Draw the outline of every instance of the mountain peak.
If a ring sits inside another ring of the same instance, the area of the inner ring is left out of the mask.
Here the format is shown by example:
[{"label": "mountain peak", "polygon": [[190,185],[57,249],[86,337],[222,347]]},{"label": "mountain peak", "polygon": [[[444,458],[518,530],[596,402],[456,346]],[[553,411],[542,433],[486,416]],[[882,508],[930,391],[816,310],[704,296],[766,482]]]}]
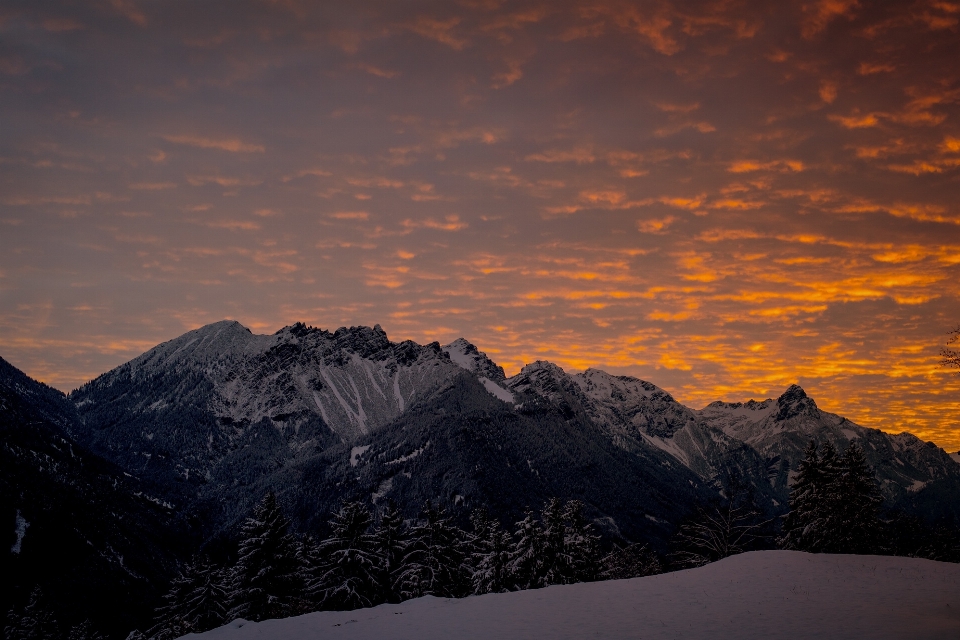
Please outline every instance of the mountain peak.
[{"label": "mountain peak", "polygon": [[462,337],[455,340],[448,345],[442,347],[442,351],[446,353],[455,364],[475,374],[479,377],[484,377],[497,382],[505,381],[505,375],[502,368],[490,359],[485,353],[478,350],[476,346]]},{"label": "mountain peak", "polygon": [[807,395],[803,388],[796,384],[792,384],[787,389],[777,400],[778,409],[776,419],[782,421],[804,413],[813,415],[820,412],[814,400]]}]

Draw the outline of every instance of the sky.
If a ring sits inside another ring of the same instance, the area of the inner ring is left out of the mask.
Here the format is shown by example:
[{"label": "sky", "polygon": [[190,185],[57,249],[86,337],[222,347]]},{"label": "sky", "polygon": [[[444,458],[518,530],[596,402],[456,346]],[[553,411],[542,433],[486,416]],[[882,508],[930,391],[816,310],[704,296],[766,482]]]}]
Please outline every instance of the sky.
[{"label": "sky", "polygon": [[800,383],[820,406],[866,426],[896,433],[908,430],[953,452],[960,448],[960,374],[938,364],[950,332],[960,321],[960,1],[818,0],[776,3],[727,0],[676,2],[502,2],[498,0],[370,2],[96,0],[71,2],[0,2],[0,357],[64,392],[188,330],[223,319],[236,319],[258,334],[300,321],[323,328],[380,324],[391,339],[447,343],[463,335],[512,374],[531,361],[549,359],[572,373],[593,367],[649,380],[689,406],[777,397],[791,383]]}]

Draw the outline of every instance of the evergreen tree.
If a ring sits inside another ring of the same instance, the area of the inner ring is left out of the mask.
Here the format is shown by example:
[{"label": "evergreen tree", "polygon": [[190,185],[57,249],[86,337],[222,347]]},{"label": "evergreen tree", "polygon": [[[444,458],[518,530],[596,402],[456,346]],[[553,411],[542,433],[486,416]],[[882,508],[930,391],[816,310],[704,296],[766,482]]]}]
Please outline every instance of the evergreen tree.
[{"label": "evergreen tree", "polygon": [[596,580],[599,576],[599,538],[593,531],[583,512],[584,504],[578,500],[570,500],[564,506],[562,517],[564,524],[562,571],[565,583],[583,582]]},{"label": "evergreen tree", "polygon": [[401,568],[407,536],[403,515],[391,499],[380,513],[379,523],[375,533],[377,542],[377,554],[380,559],[380,570],[379,583],[383,599],[387,602],[396,603],[400,601],[400,594],[394,587],[397,581]]},{"label": "evergreen tree", "polygon": [[474,594],[497,593],[508,591],[512,584],[508,567],[513,543],[512,536],[502,528],[499,522],[490,518],[485,509],[477,509],[471,517],[474,528],[473,572],[472,581]]},{"label": "evergreen tree", "polygon": [[659,558],[646,545],[635,543],[622,547],[617,545],[602,559],[599,577],[604,580],[623,579],[653,575],[662,573],[663,568]]},{"label": "evergreen tree", "polygon": [[837,552],[865,554],[878,550],[880,523],[879,511],[882,500],[877,483],[872,470],[867,463],[862,449],[855,443],[850,443],[839,461],[840,474],[837,480],[839,498],[837,505],[838,515],[841,525],[839,529],[835,547]]},{"label": "evergreen tree", "polygon": [[242,528],[237,562],[233,572],[230,598],[232,605],[227,615],[227,619],[243,618],[256,621],[286,616],[299,611],[299,597],[302,587],[298,548],[294,539],[287,531],[290,523],[283,514],[274,495],[270,491],[255,508],[251,517],[247,518]]},{"label": "evergreen tree", "polygon": [[832,445],[826,443],[818,450],[816,443],[811,441],[799,466],[796,478],[791,490],[790,511],[784,520],[784,532],[779,542],[782,548],[816,552],[839,553],[867,553],[878,549],[878,536],[881,524],[879,517],[881,498],[874,475],[858,445],[850,444],[842,456],[838,456]]},{"label": "evergreen tree", "polygon": [[379,554],[379,540],[371,530],[372,517],[368,509],[360,502],[344,502],[330,521],[331,535],[318,545],[320,564],[315,570],[313,579],[307,583],[307,591],[310,597],[325,610],[347,610],[372,606],[380,601],[380,584],[382,560]]},{"label": "evergreen tree", "polygon": [[442,507],[434,506],[428,499],[421,513],[421,521],[412,528],[397,586],[404,599],[430,595],[442,597],[463,597],[469,593],[471,586],[471,576],[465,542],[465,534],[453,525]]},{"label": "evergreen tree", "polygon": [[157,610],[157,623],[151,631],[152,637],[162,640],[166,638],[175,638],[190,632],[199,633],[215,628],[224,623],[228,604],[228,590],[224,574],[205,558],[196,558],[186,566],[171,583],[169,591],[164,597],[166,603]]},{"label": "evergreen tree", "polygon": [[105,640],[103,635],[96,630],[89,619],[88,619],[80,624],[72,627],[67,637],[67,640]]},{"label": "evergreen tree", "polygon": [[39,586],[32,590],[28,602],[21,612],[11,609],[7,617],[7,624],[4,630],[6,640],[58,640],[61,636],[55,615],[48,607],[45,599]]},{"label": "evergreen tree", "polygon": [[518,528],[515,534],[517,540],[516,544],[511,552],[508,564],[508,571],[518,589],[526,589],[535,588],[540,586],[542,548],[543,530],[533,511],[527,508],[524,519],[516,524]]},{"label": "evergreen tree", "polygon": [[784,519],[783,534],[779,541],[779,546],[784,549],[801,550],[808,550],[818,514],[819,503],[822,499],[823,475],[821,469],[821,460],[816,442],[811,440],[805,449],[804,457],[798,465],[790,496],[790,510]]},{"label": "evergreen tree", "polygon": [[540,543],[538,569],[534,579],[535,587],[547,586],[566,582],[565,543],[565,534],[564,511],[559,499],[553,497],[548,500],[541,514],[542,528]]}]

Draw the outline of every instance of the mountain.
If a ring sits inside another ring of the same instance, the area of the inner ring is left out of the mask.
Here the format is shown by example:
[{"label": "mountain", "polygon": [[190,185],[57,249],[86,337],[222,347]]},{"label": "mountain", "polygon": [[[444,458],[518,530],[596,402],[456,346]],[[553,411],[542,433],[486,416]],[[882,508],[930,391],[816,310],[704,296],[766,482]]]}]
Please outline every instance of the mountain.
[{"label": "mountain", "polygon": [[86,449],[67,434],[80,421],[73,404],[60,392],[31,379],[0,358],[0,516],[4,521],[0,572],[4,577],[0,591],[0,611],[5,612],[15,603],[19,605],[38,583],[63,624],[77,624],[88,618],[103,632],[123,633],[150,616],[164,586],[175,568],[176,551],[188,548],[188,539],[177,534],[175,513],[147,491],[135,478],[124,473],[120,468]]},{"label": "mountain", "polygon": [[296,324],[269,336],[256,336],[236,322],[219,322],[191,332],[154,349],[81,387],[70,396],[81,418],[72,434],[87,446],[145,481],[187,518],[198,518],[210,536],[231,529],[268,488],[276,491],[301,527],[323,526],[331,509],[344,497],[397,500],[412,517],[427,498],[450,503],[465,519],[468,509],[485,503],[511,526],[527,506],[538,508],[550,495],[584,498],[597,522],[612,532],[665,540],[672,525],[695,503],[717,493],[702,478],[659,448],[638,438],[632,448],[622,446],[584,409],[589,400],[575,383],[567,406],[544,397],[539,385],[523,385],[521,376],[507,381],[501,368],[463,339],[446,346],[390,342],[380,326],[341,328],[333,333]]},{"label": "mountain", "polygon": [[735,487],[749,487],[761,508],[773,514],[786,509],[790,474],[809,439],[828,438],[841,449],[854,439],[862,443],[890,502],[931,518],[960,516],[960,466],[940,449],[905,433],[894,437],[822,411],[795,385],[775,401],[714,404],[695,412],[649,382],[592,369],[572,376],[549,362],[533,362],[511,377],[466,339],[446,345],[390,341],[381,327],[344,327],[332,332],[296,324],[269,335],[255,335],[237,322],[223,321],[186,333],[93,380],[69,395],[80,419],[67,425],[72,437],[142,481],[209,536],[230,531],[267,489],[276,490],[301,528],[322,527],[329,511],[344,497],[398,501],[412,518],[425,499],[445,501],[462,519],[471,507],[486,503],[508,525],[549,496],[583,499],[594,522],[612,535],[649,539],[662,546],[677,522],[696,502],[707,502]]},{"label": "mountain", "polygon": [[830,442],[840,451],[855,442],[863,449],[867,459],[874,469],[885,500],[909,511],[935,518],[960,516],[960,464],[942,449],[909,433],[889,434],[876,429],[862,427],[841,416],[820,410],[813,399],[798,385],[791,385],[779,398],[741,403],[714,402],[698,412],[703,422],[748,445],[770,462],[772,487],[782,495],[788,495],[792,472],[803,457],[804,449],[809,441]]}]

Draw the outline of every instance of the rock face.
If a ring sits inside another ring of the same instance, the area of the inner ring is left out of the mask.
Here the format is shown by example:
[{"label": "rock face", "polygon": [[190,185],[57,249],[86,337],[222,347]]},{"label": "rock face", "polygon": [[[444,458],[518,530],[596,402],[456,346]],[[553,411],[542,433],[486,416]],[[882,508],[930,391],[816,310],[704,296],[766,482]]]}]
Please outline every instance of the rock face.
[{"label": "rock face", "polygon": [[471,507],[486,504],[508,525],[528,506],[538,507],[549,496],[584,499],[590,517],[612,534],[663,542],[695,502],[713,499],[732,486],[751,487],[761,505],[773,512],[785,510],[791,473],[809,439],[830,439],[840,450],[857,439],[877,471],[887,500],[932,517],[960,511],[960,466],[940,449],[906,434],[891,436],[826,413],[796,384],[775,401],[712,404],[697,412],[649,382],[592,369],[572,376],[549,362],[534,362],[512,377],[463,338],[448,345],[391,342],[379,326],[341,328],[332,332],[296,324],[271,335],[255,335],[237,322],[223,321],[186,333],[97,378],[70,395],[49,400],[65,435],[122,469],[207,537],[230,531],[267,489],[275,490],[302,528],[323,527],[329,510],[341,499],[397,500],[413,515],[425,499],[441,500],[463,518]]},{"label": "rock face", "polygon": [[188,547],[189,540],[176,518],[176,513],[120,468],[93,453],[69,436],[66,429],[76,427],[78,419],[74,406],[62,393],[32,380],[0,358],[0,517],[4,522],[0,552],[0,610],[7,611],[38,583],[49,600],[55,603],[64,624],[78,624],[89,617],[101,631],[122,633],[151,615],[161,595],[158,591],[174,570],[177,553]]}]

